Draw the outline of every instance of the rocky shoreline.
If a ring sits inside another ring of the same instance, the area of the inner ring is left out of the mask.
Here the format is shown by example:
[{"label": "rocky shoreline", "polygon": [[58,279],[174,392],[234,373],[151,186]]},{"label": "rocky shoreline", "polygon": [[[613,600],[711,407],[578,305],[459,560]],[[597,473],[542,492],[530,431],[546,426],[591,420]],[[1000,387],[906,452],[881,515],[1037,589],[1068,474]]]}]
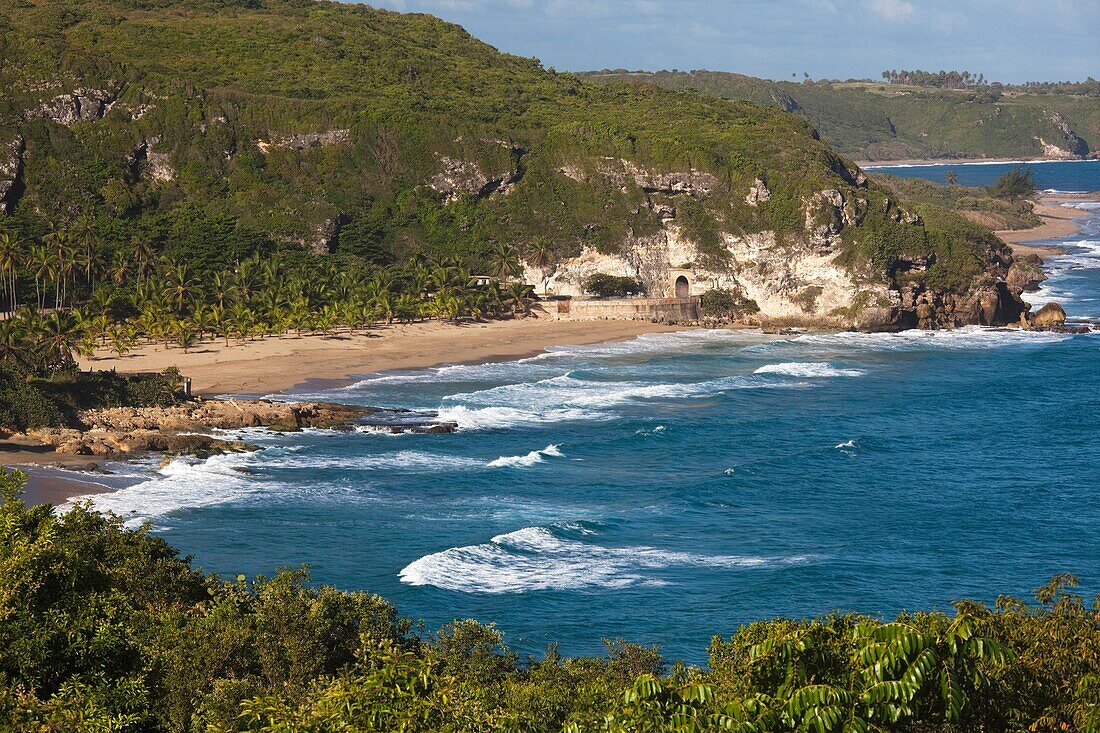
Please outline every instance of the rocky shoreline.
[{"label": "rocky shoreline", "polygon": [[245,442],[217,436],[213,431],[257,428],[285,432],[313,428],[346,431],[363,428],[399,433],[437,434],[454,432],[456,423],[438,421],[432,414],[321,402],[287,403],[267,400],[199,399],[179,405],[167,407],[127,407],[86,410],[78,414],[79,426],[60,428],[40,428],[9,436],[14,443],[47,448],[59,456],[85,456],[104,459],[126,459],[148,453],[161,453],[168,456],[191,455],[202,457],[223,453],[252,451],[258,448]]}]

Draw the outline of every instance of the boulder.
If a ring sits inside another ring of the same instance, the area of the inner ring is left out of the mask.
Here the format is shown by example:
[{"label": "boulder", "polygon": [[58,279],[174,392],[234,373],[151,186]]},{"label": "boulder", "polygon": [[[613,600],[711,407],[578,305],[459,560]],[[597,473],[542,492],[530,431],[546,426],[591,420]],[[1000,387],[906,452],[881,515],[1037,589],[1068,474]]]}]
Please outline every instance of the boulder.
[{"label": "boulder", "polygon": [[1055,302],[1050,302],[1045,305],[1036,313],[1030,317],[1029,322],[1032,327],[1038,330],[1059,330],[1064,328],[1067,316],[1062,306]]}]

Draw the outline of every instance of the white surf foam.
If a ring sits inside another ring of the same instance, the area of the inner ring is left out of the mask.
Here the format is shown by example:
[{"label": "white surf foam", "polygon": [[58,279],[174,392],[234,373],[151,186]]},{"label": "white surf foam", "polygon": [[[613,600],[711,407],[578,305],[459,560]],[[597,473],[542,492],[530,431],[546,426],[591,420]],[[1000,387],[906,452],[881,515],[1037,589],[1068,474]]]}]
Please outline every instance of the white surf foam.
[{"label": "white surf foam", "polygon": [[[503,385],[473,392],[454,394],[444,398],[445,403],[460,403],[453,408],[445,407],[439,411],[440,419],[459,422],[460,427],[504,427],[523,422],[554,422],[577,419],[593,419],[603,411],[625,403],[645,400],[684,399],[708,396],[734,389],[761,389],[792,388],[806,385],[777,383],[749,375],[739,375],[691,383],[680,383],[628,381],[606,381],[579,379],[566,374],[537,381]],[[474,419],[477,425],[469,424],[471,415],[488,409],[501,411],[485,420]],[[484,424],[498,418],[507,424]]]},{"label": "white surf foam", "polygon": [[512,456],[502,456],[488,463],[487,466],[493,468],[526,468],[543,462],[543,457],[563,457],[564,454],[560,451],[558,445],[551,444],[540,450],[534,450],[524,455]]},{"label": "white surf foam", "polygon": [[933,349],[954,350],[976,350],[1048,344],[1069,340],[1073,335],[1048,332],[1041,332],[971,326],[956,329],[935,331],[909,330],[896,333],[870,333],[848,332],[801,335],[790,341],[782,342],[782,346],[796,345],[834,349],[854,349],[870,351],[916,351]]},{"label": "white surf foam", "polygon": [[1089,159],[1073,160],[1062,160],[1031,159],[1027,160],[1005,160],[971,161],[946,160],[935,162],[909,163],[892,164],[886,163],[874,165],[863,166],[863,170],[876,170],[898,168],[920,168],[945,166],[954,167],[965,167],[999,165],[1019,165],[1023,164],[1034,165],[1077,163],[1089,163]]},{"label": "white surf foam", "polygon": [[702,567],[740,569],[771,568],[805,563],[811,559],[806,556],[775,558],[752,556],[705,555],[686,552],[670,551],[644,546],[612,548],[559,537],[545,527],[527,527],[516,531],[494,537],[487,543],[454,548],[422,557],[406,566],[399,574],[400,581],[412,585],[427,585],[469,593],[515,593],[544,590],[579,590],[599,588],[620,588],[636,585],[660,585],[668,582],[654,575],[651,571],[679,567]]},{"label": "white surf foam", "polygon": [[783,363],[765,365],[755,370],[755,374],[776,374],[788,376],[811,378],[844,377],[857,377],[865,374],[864,370],[854,369],[846,369],[836,368],[825,362],[787,362]]},{"label": "white surf foam", "polygon": [[329,468],[353,470],[415,470],[421,472],[440,472],[469,469],[481,466],[481,461],[473,458],[440,454],[411,450],[405,450],[392,453],[352,456],[332,456],[308,454],[296,454],[265,462],[266,466],[279,469],[324,469]]},{"label": "white surf foam", "polygon": [[470,407],[465,405],[442,406],[438,410],[438,421],[443,422],[455,422],[460,430],[490,430],[542,424],[575,421],[589,421],[607,419],[608,415],[580,409],[522,409],[508,406]]},{"label": "white surf foam", "polygon": [[844,450],[849,449],[853,449],[857,447],[857,443],[853,438],[848,440],[835,446],[835,449],[839,449]]},{"label": "white surf foam", "polygon": [[147,480],[113,492],[75,497],[61,507],[62,511],[81,501],[91,501],[94,507],[101,511],[114,513],[126,519],[127,526],[134,526],[148,519],[186,508],[206,507],[236,501],[262,490],[257,483],[249,480],[246,473],[256,453],[216,455],[204,460],[187,457],[176,458],[161,468]]}]

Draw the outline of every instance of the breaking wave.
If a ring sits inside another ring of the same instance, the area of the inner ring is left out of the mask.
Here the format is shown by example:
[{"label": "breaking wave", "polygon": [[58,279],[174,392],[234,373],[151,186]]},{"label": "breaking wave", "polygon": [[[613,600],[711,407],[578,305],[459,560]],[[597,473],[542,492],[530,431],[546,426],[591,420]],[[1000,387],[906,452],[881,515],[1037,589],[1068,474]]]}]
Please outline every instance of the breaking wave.
[{"label": "breaking wave", "polygon": [[563,457],[564,455],[555,444],[551,444],[540,450],[532,451],[524,455],[516,456],[503,456],[488,463],[487,466],[493,468],[526,468],[543,462],[543,457]]},{"label": "breaking wave", "polygon": [[771,364],[763,366],[755,370],[755,374],[777,374],[787,376],[810,378],[845,377],[858,377],[866,373],[862,370],[856,369],[844,369],[836,368],[825,362],[786,362],[788,363]]},{"label": "breaking wave", "polygon": [[417,586],[429,585],[445,589],[469,593],[519,593],[531,591],[613,589],[641,585],[664,585],[670,582],[666,571],[689,567],[737,569],[766,569],[805,564],[812,559],[808,556],[774,557],[723,555],[711,555],[665,550],[644,546],[613,548],[562,536],[545,527],[528,527],[494,537],[487,543],[454,548],[422,557],[406,566],[399,574],[401,582]]},{"label": "breaking wave", "polygon": [[204,460],[191,457],[176,458],[158,470],[146,480],[110,493],[96,494],[75,497],[61,507],[63,511],[82,501],[91,501],[96,510],[114,513],[126,519],[127,526],[134,526],[149,518],[162,516],[176,510],[211,506],[235,501],[263,490],[259,484],[248,480],[248,471],[258,453],[214,455]]}]

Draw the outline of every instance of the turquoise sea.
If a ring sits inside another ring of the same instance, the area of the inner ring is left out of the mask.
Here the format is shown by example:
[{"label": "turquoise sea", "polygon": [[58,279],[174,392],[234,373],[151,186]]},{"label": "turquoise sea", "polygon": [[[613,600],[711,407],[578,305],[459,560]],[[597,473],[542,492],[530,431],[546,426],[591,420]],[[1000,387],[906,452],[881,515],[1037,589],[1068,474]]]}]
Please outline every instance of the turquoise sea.
[{"label": "turquoise sea", "polygon": [[[310,564],[315,581],[380,593],[429,630],[457,617],[497,623],[514,649],[537,654],[556,641],[565,655],[602,653],[602,637],[661,644],[666,656],[702,664],[711,634],[730,634],[742,622],[781,615],[800,617],[840,610],[890,616],[905,608],[947,608],[954,599],[1026,593],[1060,571],[1078,572],[1086,594],[1100,587],[1100,334],[1064,335],[967,328],[950,333],[773,335],[741,331],[686,331],[597,346],[561,348],[522,361],[362,376],[344,388],[300,391],[296,396],[435,411],[462,426],[454,435],[426,436],[312,431],[284,436],[246,430],[247,439],[265,447],[258,453],[126,468],[125,489],[95,497],[96,504],[152,526],[204,568],[228,575],[270,573],[276,566]],[[1086,228],[1050,266],[1055,274],[1033,301],[1055,298],[1079,321],[1100,322],[1100,210],[1077,201]],[[1062,190],[1100,190],[1100,162],[1035,165],[1042,186]],[[963,180],[996,178],[997,166],[953,166]]]}]

